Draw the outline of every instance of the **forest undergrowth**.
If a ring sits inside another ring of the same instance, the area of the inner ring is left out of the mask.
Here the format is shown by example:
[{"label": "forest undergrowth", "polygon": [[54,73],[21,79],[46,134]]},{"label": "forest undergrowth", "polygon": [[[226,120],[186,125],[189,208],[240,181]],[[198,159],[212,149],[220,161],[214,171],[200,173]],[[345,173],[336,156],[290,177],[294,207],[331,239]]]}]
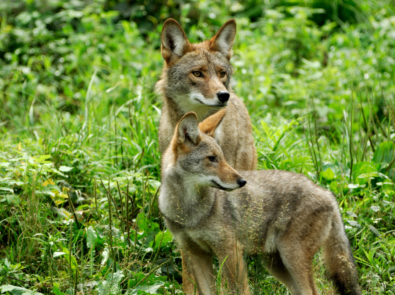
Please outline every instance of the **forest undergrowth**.
[{"label": "forest undergrowth", "polygon": [[[163,63],[159,48],[162,19],[169,17],[172,6],[151,19],[140,6],[130,8],[134,16],[126,20],[115,1],[93,1],[88,5],[78,1],[49,1],[47,6],[39,6],[41,1],[25,1],[0,3],[0,294],[181,294],[181,259],[172,235],[165,227],[157,205],[157,198],[160,185],[160,158],[157,133],[162,101],[153,89],[160,76]],[[335,193],[355,258],[364,294],[395,294],[395,7],[392,1],[361,1],[359,6],[352,6],[353,1],[347,1],[355,11],[351,22],[343,15],[330,16],[325,8],[310,4],[318,1],[268,1],[258,16],[249,5],[229,0],[225,8],[220,1],[178,5],[179,19],[192,43],[212,37],[230,15],[236,17],[238,29],[231,61],[234,68],[233,91],[242,98],[250,113],[259,160],[259,169],[280,169],[305,174],[319,185]],[[268,274],[257,259],[248,258],[250,286],[254,294],[288,294],[284,286]],[[333,287],[326,277],[321,255],[317,255],[314,260],[317,288],[324,294],[333,294]],[[143,28],[147,19],[153,24],[150,30]]]}]

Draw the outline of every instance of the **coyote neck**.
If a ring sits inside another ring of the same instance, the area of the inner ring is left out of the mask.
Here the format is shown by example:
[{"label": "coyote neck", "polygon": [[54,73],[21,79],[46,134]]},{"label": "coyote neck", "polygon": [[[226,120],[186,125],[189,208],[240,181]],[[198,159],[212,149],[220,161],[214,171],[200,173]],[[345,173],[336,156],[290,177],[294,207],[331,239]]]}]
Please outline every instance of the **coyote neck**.
[{"label": "coyote neck", "polygon": [[163,176],[161,189],[159,197],[159,208],[163,215],[168,219],[185,227],[193,227],[199,224],[199,222],[209,216],[215,204],[216,196],[211,188],[197,185],[196,180],[192,177],[188,178],[173,170],[174,171],[169,171]]},{"label": "coyote neck", "polygon": [[164,110],[168,115],[171,119],[173,121],[178,122],[184,114],[184,113],[179,106],[175,103],[173,99],[166,96],[164,96],[164,103],[163,108],[166,110]]}]

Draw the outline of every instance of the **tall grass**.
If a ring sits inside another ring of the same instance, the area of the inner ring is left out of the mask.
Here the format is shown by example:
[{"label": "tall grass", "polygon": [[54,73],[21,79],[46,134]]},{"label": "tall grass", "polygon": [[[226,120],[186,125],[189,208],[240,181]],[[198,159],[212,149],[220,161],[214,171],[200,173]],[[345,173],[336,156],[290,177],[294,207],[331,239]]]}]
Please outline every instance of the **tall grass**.
[{"label": "tall grass", "polygon": [[[49,294],[108,294],[174,294],[181,290],[180,257],[171,235],[165,228],[157,206],[157,197],[160,184],[160,158],[157,139],[161,100],[154,92],[155,82],[159,79],[162,63],[158,45],[160,27],[142,36],[135,22],[123,21],[112,23],[115,13],[104,11],[100,3],[95,2],[81,10],[64,6],[52,16],[41,10],[20,12],[11,22],[9,10],[1,14],[0,100],[0,291],[18,294],[17,287]],[[338,26],[334,21],[320,27],[310,20],[316,13],[309,8],[273,8],[253,22],[243,17],[238,18],[238,32],[232,59],[235,71],[233,89],[244,101],[251,115],[259,159],[259,169],[281,169],[305,174],[318,184],[331,190],[336,194],[360,274],[360,282],[365,294],[394,294],[394,222],[395,138],[394,72],[393,11],[387,7],[371,15],[367,23]],[[250,283],[255,295],[286,293],[286,289],[263,269],[258,258],[249,260]],[[191,24],[188,34],[193,42],[211,37],[217,25],[206,26]],[[333,287],[325,278],[320,255],[315,258],[318,288],[331,295]],[[56,33],[39,23],[43,20],[60,28]],[[2,51],[10,38],[17,41],[9,52]],[[221,10],[221,6],[214,6],[213,11]]]}]

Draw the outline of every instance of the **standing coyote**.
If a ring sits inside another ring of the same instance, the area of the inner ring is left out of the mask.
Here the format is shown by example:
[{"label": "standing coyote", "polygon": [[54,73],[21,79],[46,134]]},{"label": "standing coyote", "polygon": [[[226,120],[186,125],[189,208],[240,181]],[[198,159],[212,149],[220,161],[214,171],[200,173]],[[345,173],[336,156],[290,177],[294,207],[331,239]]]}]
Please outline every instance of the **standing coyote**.
[{"label": "standing coyote", "polygon": [[[325,260],[332,278],[341,294],[361,294],[355,264],[336,201],[331,192],[316,185],[306,177],[300,174],[276,170],[236,172],[226,161],[220,147],[212,137],[206,134],[213,134],[221,119],[218,115],[213,118],[209,118],[198,125],[198,119],[195,113],[191,112],[184,115],[176,127],[170,144],[162,158],[162,185],[159,197],[159,207],[165,219],[167,226],[173,234],[184,255],[183,282],[187,280],[184,268],[193,274],[198,295],[215,294],[214,276],[212,264],[213,255],[217,256],[220,264],[224,263],[223,269],[225,281],[231,294],[250,294],[247,276],[247,266],[243,255],[260,255],[265,266],[272,275],[285,284],[292,294],[319,294],[313,280],[312,260],[319,247],[323,246]],[[187,295],[195,293],[193,284],[184,285],[184,290]]]},{"label": "standing coyote", "polygon": [[215,135],[217,141],[221,147],[226,159],[231,166],[239,170],[256,170],[257,159],[252,130],[251,122],[247,111],[243,103],[231,90],[230,79],[233,72],[230,62],[232,47],[236,32],[236,20],[227,21],[213,38],[198,44],[191,44],[188,40],[185,33],[179,24],[173,19],[168,19],[163,26],[161,37],[161,50],[165,63],[160,81],[156,85],[157,91],[162,94],[164,101],[159,130],[159,140],[161,155],[165,151],[171,140],[176,125],[183,115],[190,111],[194,111],[200,121],[224,108],[227,112]]}]

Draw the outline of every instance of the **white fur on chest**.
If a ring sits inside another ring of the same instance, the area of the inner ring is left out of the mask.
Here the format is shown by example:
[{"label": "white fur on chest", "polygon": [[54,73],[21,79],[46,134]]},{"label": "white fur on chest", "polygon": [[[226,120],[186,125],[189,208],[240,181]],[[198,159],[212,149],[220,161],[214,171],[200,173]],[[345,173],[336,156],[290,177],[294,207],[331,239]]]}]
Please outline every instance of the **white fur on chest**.
[{"label": "white fur on chest", "polygon": [[215,130],[214,135],[214,137],[218,144],[221,144],[223,141],[223,128],[224,130],[223,124],[219,124]]}]

